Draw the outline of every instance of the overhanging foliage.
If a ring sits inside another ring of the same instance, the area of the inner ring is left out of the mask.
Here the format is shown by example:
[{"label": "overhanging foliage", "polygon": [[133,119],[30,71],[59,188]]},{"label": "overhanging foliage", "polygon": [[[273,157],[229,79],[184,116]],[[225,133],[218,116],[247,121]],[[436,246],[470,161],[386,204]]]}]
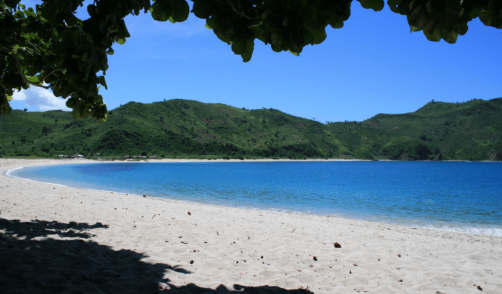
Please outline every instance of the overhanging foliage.
[{"label": "overhanging foliage", "polygon": [[[106,119],[107,108],[98,92],[100,86],[107,87],[104,75],[108,68],[108,56],[114,53],[112,46],[116,43],[123,44],[130,35],[123,19],[130,14],[150,13],[156,21],[184,22],[191,11],[186,0],[97,0],[86,8],[90,17],[84,21],[75,16],[77,8],[83,5],[83,0],[46,0],[34,10],[21,4],[19,0],[0,0],[0,115],[10,113],[11,109],[9,103],[15,90],[27,89],[30,85],[51,89],[56,96],[67,99],[67,106],[73,109],[73,117],[77,119],[91,117],[100,122]],[[194,16],[206,19],[206,27],[212,29],[218,38],[230,45],[233,52],[241,56],[246,63],[252,58],[255,40],[260,40],[277,52],[288,51],[296,55],[300,54],[305,46],[320,44],[326,39],[326,26],[341,29],[350,16],[352,0],[192,0]],[[467,33],[469,22],[478,17],[485,24],[502,30],[502,0],[387,0],[391,11],[407,16],[411,32],[423,31],[428,40],[455,43],[459,35]],[[377,11],[383,10],[384,0],[358,0],[363,7]]]}]

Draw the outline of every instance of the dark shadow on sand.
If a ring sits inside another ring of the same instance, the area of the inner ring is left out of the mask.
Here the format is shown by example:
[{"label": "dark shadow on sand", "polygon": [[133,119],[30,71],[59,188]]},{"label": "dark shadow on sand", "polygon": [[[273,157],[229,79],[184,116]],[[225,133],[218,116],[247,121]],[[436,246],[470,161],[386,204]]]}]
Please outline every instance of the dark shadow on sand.
[{"label": "dark shadow on sand", "polygon": [[215,289],[207,288],[203,288],[193,284],[189,284],[185,286],[177,287],[170,285],[170,290],[164,290],[157,293],[172,294],[211,294],[234,293],[259,294],[297,294],[314,293],[309,290],[301,289],[288,290],[283,288],[271,286],[262,286],[250,287],[239,285],[234,285],[232,289],[227,289],[225,286],[221,285]]},{"label": "dark shadow on sand", "polygon": [[[265,286],[251,287],[236,285],[231,289],[221,286],[216,289],[203,288],[193,284],[180,287],[171,285],[169,280],[163,278],[166,271],[173,271],[183,274],[191,273],[179,266],[173,266],[166,264],[151,264],[141,260],[146,256],[131,250],[114,250],[109,247],[89,240],[93,229],[109,227],[100,223],[92,225],[84,223],[66,223],[41,221],[23,222],[15,220],[8,220],[0,218],[0,293],[208,293],[212,294],[219,293],[307,293],[304,289],[294,290],[287,290],[282,288]],[[52,239],[51,234],[70,239],[62,240]],[[159,285],[163,285],[170,289],[160,290]]]}]

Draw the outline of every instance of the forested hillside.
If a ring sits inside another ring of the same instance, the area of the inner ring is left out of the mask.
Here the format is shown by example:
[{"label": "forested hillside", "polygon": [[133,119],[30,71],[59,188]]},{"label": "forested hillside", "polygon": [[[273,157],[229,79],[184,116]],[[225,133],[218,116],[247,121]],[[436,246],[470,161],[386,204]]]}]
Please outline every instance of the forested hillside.
[{"label": "forested hillside", "polygon": [[136,155],[143,153],[171,158],[347,158],[374,159],[427,160],[455,159],[468,160],[502,160],[502,97],[488,101],[475,99],[468,102],[455,104],[438,102],[431,102],[415,112],[403,114],[380,114],[361,122],[339,122],[326,124],[293,116],[274,109],[247,110],[220,104],[211,104],[179,99],[147,104],[131,102],[109,112],[108,121],[99,124],[92,120],[74,120],[70,113],[61,111],[27,112],[16,110],[7,116],[0,116],[0,156],[53,156],[77,153],[86,155],[99,153],[105,157],[120,157],[125,154]]}]

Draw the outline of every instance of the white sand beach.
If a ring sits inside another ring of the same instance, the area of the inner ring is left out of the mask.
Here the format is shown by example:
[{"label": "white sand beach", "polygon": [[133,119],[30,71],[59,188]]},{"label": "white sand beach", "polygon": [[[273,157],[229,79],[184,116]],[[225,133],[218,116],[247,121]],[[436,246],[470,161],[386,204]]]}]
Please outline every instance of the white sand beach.
[{"label": "white sand beach", "polygon": [[[0,293],[155,293],[211,293],[231,291],[249,293],[295,293],[294,289],[307,289],[315,293],[489,293],[502,294],[502,237],[497,237],[415,228],[342,218],[233,208],[74,188],[7,177],[5,171],[24,166],[78,163],[87,164],[89,160],[30,160],[0,159]],[[335,241],[342,247],[334,248]]]}]

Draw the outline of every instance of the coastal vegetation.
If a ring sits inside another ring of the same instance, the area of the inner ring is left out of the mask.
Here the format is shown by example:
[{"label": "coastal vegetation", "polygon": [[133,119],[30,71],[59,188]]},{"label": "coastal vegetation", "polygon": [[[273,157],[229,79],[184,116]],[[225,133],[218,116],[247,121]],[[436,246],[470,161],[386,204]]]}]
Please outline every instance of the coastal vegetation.
[{"label": "coastal vegetation", "polygon": [[502,98],[487,100],[476,99],[463,103],[430,102],[415,112],[402,114],[379,114],[364,121],[322,122],[293,116],[275,109],[259,109],[251,110],[220,104],[207,104],[196,101],[177,99],[146,104],[134,102],[127,103],[109,112],[107,122],[100,124],[92,120],[75,120],[69,112],[58,111],[34,112],[15,110],[8,116],[0,116],[0,157],[22,156],[54,157],[65,154],[82,154],[87,157],[121,159],[126,155],[156,156],[160,158],[203,158],[207,159],[284,158],[296,159],[321,158],[416,160],[502,160]]},{"label": "coastal vegetation", "polygon": [[[75,119],[91,117],[98,121],[107,120],[107,108],[98,90],[102,86],[107,88],[105,76],[109,67],[108,56],[114,54],[113,46],[125,43],[130,36],[124,17],[148,12],[154,20],[164,22],[168,20],[173,23],[186,21],[191,11],[196,17],[205,20],[207,28],[212,30],[219,39],[229,45],[233,53],[241,56],[244,62],[250,61],[253,54],[255,41],[263,42],[276,52],[288,51],[298,56],[305,46],[322,44],[327,37],[326,28],[341,29],[351,14],[352,0],[266,1],[244,0],[194,0],[191,8],[186,0],[104,0],[94,1],[86,7],[89,18],[83,19],[77,18],[77,9],[83,6],[83,0],[47,0],[33,9],[22,4],[20,0],[0,1],[0,4],[0,84],[0,115],[9,114],[11,110],[10,102],[15,91],[34,86],[52,90],[55,96],[67,99],[67,106],[73,109],[72,114]],[[422,32],[428,40],[437,42],[443,40],[451,44],[456,43],[458,37],[467,33],[469,23],[478,17],[484,25],[502,30],[502,7],[499,0],[462,1],[388,0],[387,4],[393,12],[405,16],[410,32]],[[357,0],[363,8],[381,11],[385,4],[384,0]]]}]

